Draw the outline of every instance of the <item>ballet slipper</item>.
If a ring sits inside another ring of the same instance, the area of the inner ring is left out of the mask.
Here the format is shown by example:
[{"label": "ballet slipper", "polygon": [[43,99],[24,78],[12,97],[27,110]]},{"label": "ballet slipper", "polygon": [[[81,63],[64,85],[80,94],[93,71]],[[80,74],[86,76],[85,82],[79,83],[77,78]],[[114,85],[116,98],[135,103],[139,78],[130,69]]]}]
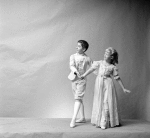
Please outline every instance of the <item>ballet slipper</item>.
[{"label": "ballet slipper", "polygon": [[106,122],[102,122],[101,125],[101,129],[104,129],[102,130],[106,129],[107,122],[105,121]]},{"label": "ballet slipper", "polygon": [[85,118],[81,119],[76,120],[76,123],[86,123],[86,122]]},{"label": "ballet slipper", "polygon": [[100,128],[103,130],[105,130],[107,128],[103,126],[103,127]]},{"label": "ballet slipper", "polygon": [[71,121],[70,126],[70,128],[74,128],[76,125],[75,126],[75,121]]},{"label": "ballet slipper", "polygon": [[96,128],[102,128],[100,126],[96,125]]}]

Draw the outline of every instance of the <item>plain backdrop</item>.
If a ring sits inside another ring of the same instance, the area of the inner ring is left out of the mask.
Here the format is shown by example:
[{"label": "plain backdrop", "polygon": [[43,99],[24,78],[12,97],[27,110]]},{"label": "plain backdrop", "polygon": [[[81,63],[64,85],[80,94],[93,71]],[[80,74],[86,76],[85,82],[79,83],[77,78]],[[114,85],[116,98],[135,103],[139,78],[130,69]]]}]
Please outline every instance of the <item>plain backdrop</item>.
[{"label": "plain backdrop", "polygon": [[[144,119],[150,121],[150,43],[150,12],[149,8],[150,4],[144,0],[139,1],[131,0],[47,0],[0,0],[0,117],[29,117],[52,118],[71,118],[73,113],[74,100],[71,88],[71,84],[67,77],[70,71],[69,66],[69,57],[76,52],[77,41],[81,39],[87,40],[90,46],[86,54],[94,60],[102,60],[103,58],[104,52],[107,47],[113,47],[119,52],[119,62],[118,66],[120,76],[126,88],[131,90],[132,94],[125,94],[117,83],[115,81],[122,118],[135,119]],[[84,99],[85,113],[86,118],[90,118],[92,109],[95,74],[88,75],[88,80],[86,92]]]}]

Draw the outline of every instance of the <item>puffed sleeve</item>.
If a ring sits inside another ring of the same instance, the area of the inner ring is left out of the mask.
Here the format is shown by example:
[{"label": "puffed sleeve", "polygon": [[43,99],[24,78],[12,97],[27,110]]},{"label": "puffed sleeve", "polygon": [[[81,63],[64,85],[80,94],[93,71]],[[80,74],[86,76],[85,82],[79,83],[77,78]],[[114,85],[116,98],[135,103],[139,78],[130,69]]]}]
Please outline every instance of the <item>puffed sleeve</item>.
[{"label": "puffed sleeve", "polygon": [[116,78],[116,80],[120,78],[118,68],[115,66],[114,65],[113,72],[113,76],[115,80]]},{"label": "puffed sleeve", "polygon": [[70,58],[70,63],[69,63],[71,71],[73,72],[77,72],[76,66],[75,63],[74,55],[71,55]]},{"label": "puffed sleeve", "polygon": [[99,71],[100,61],[94,61],[92,65],[91,64],[91,68],[95,70],[93,73],[96,75],[98,75]]}]

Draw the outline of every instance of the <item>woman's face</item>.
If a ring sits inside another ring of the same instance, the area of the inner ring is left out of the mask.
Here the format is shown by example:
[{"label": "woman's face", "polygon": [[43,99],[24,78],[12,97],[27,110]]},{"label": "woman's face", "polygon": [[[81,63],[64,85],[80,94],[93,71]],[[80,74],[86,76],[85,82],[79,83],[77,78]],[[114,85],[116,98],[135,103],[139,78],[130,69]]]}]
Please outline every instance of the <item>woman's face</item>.
[{"label": "woman's face", "polygon": [[110,61],[112,58],[110,50],[106,49],[105,51],[104,58],[105,61]]}]

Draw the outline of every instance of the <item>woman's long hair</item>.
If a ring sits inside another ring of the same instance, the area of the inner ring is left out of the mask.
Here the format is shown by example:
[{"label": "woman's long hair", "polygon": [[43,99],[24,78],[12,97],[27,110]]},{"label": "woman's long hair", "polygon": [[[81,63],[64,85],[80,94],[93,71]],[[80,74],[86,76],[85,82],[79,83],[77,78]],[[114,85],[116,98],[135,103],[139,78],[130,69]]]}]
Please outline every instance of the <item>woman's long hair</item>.
[{"label": "woman's long hair", "polygon": [[111,52],[112,60],[111,59],[111,64],[115,65],[118,64],[118,55],[119,57],[118,53],[114,48],[110,47],[106,49]]}]

